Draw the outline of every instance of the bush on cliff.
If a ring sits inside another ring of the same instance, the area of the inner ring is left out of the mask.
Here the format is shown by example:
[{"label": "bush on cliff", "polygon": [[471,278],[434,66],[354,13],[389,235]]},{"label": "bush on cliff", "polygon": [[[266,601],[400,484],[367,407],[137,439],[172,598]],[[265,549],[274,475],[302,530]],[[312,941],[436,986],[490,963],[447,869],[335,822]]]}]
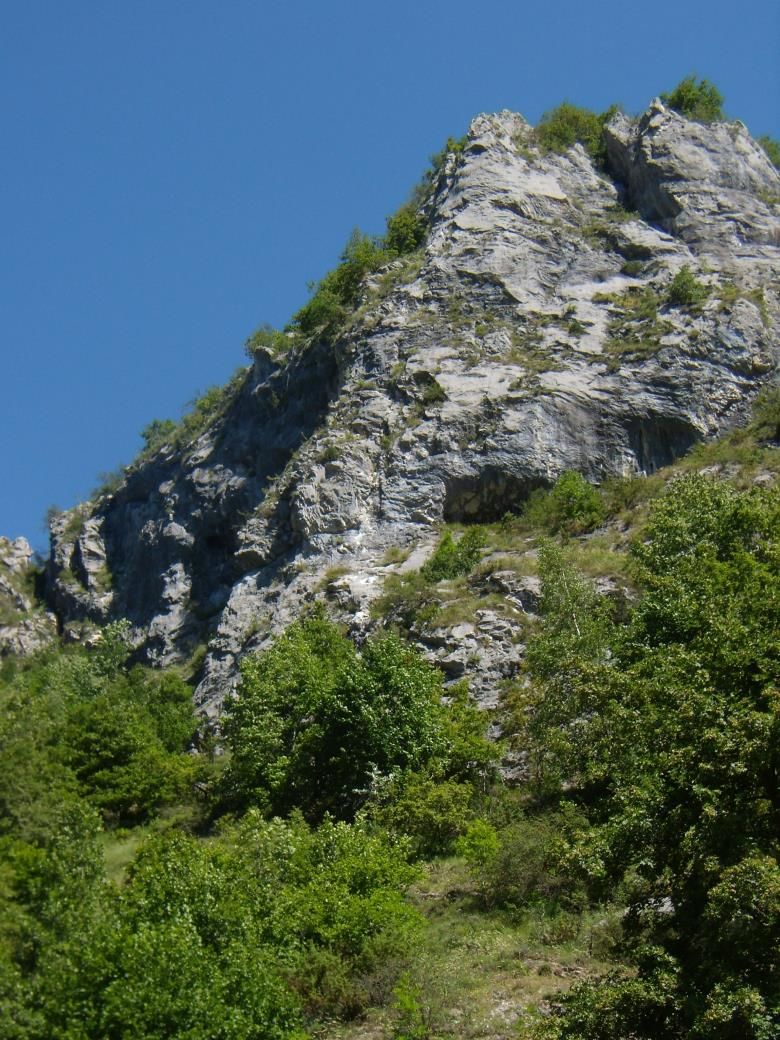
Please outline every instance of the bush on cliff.
[{"label": "bush on cliff", "polygon": [[544,150],[555,152],[564,152],[576,143],[580,143],[595,162],[602,163],[606,160],[606,149],[603,136],[604,127],[617,111],[617,106],[612,106],[603,113],[598,114],[568,102],[564,102],[556,108],[545,112],[535,130],[536,140]]},{"label": "bush on cliff", "polygon": [[696,75],[688,75],[669,93],[661,93],[661,100],[668,106],[691,119],[703,122],[712,122],[723,118],[723,97],[716,87],[706,79],[697,80]]},{"label": "bush on cliff", "polygon": [[459,763],[455,752],[459,744],[451,721],[457,716],[456,707],[442,704],[442,674],[427,663],[419,653],[393,636],[367,642],[361,651],[319,612],[290,626],[266,652],[244,659],[238,697],[227,705],[224,728],[232,754],[222,787],[227,804],[260,806],[268,812],[284,814],[298,808],[315,821],[327,813],[341,819],[352,819],[377,785],[394,776],[433,768],[444,780],[459,772],[458,779],[469,780],[468,764]]}]

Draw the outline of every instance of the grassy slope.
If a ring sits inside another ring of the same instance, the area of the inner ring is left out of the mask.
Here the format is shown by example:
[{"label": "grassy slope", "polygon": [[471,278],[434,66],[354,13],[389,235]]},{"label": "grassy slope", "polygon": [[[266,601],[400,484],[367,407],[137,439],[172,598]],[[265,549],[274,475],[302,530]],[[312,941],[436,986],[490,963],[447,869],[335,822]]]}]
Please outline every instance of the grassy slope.
[{"label": "grassy slope", "polygon": [[[462,1038],[516,1038],[541,1013],[576,981],[601,976],[616,966],[609,958],[609,949],[620,913],[614,908],[599,908],[577,917],[563,913],[552,917],[537,909],[502,911],[486,908],[462,861],[453,858],[425,864],[425,878],[410,892],[410,898],[425,916],[425,930],[410,973],[411,988],[417,991],[421,1025],[428,1029],[424,1036]],[[348,1040],[382,1040],[412,1036],[401,1029],[398,1006],[373,1011],[364,1021],[346,1025],[324,1025],[318,1036]]]}]

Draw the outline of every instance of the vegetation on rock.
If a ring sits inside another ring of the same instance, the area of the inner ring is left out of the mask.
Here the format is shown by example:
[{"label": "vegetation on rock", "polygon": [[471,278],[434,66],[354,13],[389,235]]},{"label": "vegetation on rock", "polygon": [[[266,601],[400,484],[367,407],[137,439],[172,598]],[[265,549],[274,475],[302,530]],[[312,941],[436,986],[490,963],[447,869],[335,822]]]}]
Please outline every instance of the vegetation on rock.
[{"label": "vegetation on rock", "polygon": [[761,146],[770,160],[776,168],[780,169],[780,141],[768,135],[764,135],[758,138],[758,142]]},{"label": "vegetation on rock", "polygon": [[684,265],[675,275],[669,287],[668,296],[669,301],[672,305],[692,308],[700,306],[709,295],[709,289],[696,279],[688,266]]},{"label": "vegetation on rock", "polygon": [[[398,635],[370,640],[359,649],[321,611],[302,619],[244,664],[241,690],[225,716],[226,756],[186,754],[196,736],[188,687],[177,673],[128,667],[127,626],[110,625],[92,651],[69,646],[18,664],[7,660],[0,673],[0,801],[0,936],[2,1036],[22,1040],[115,1035],[296,1038],[324,1028],[359,1038],[363,1019],[382,1035],[495,1035],[494,994],[512,993],[521,1036],[617,1040],[632,1031],[656,1040],[737,1036],[764,1040],[777,1030],[778,808],[773,776],[777,723],[780,494],[772,483],[753,484],[751,474],[776,472],[777,392],[767,391],[750,426],[697,450],[667,475],[612,481],[597,489],[570,472],[500,524],[471,527],[457,540],[447,531],[423,570],[412,577],[433,603],[461,583],[482,581],[497,545],[531,547],[541,581],[540,619],[530,622],[522,681],[508,684],[502,719],[510,754],[526,764],[515,780],[500,779],[495,762],[506,750],[484,739],[488,718]],[[618,517],[625,577],[633,585],[629,599],[603,595],[574,561],[592,568],[604,530]],[[727,464],[731,482],[696,472]],[[545,994],[553,1014],[536,1014]]]},{"label": "vegetation on rock", "polygon": [[698,79],[694,74],[686,77],[669,93],[661,93],[661,100],[670,107],[682,114],[692,119],[703,122],[712,122],[723,118],[723,97],[716,87],[706,79]]},{"label": "vegetation on rock", "polygon": [[563,152],[578,142],[582,145],[594,161],[602,165],[607,157],[603,134],[604,127],[618,110],[618,106],[613,105],[600,115],[566,101],[556,108],[544,113],[535,130],[536,140],[543,149],[548,151]]}]

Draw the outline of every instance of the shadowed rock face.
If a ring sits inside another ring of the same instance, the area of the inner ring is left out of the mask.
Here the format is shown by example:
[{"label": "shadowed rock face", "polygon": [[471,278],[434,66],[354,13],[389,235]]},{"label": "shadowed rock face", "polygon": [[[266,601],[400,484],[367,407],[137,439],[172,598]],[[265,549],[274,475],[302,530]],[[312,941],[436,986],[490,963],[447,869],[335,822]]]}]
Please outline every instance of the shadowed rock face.
[{"label": "shadowed rock face", "polygon": [[[595,482],[609,475],[654,471],[694,444],[739,422],[778,361],[778,174],[741,124],[698,125],[654,103],[639,121],[617,116],[607,132],[611,177],[596,171],[580,145],[563,155],[541,154],[523,117],[507,111],[474,119],[462,155],[450,155],[425,209],[431,227],[421,258],[397,261],[369,281],[350,327],[333,343],[313,341],[279,365],[261,353],[221,418],[187,448],[167,448],[131,468],[117,492],[53,522],[48,591],[64,631],[79,638],[86,623],[124,616],[133,623],[139,655],[158,664],[176,661],[206,640],[210,648],[196,700],[213,715],[234,681],[236,659],[291,621],[321,590],[328,567],[346,568],[337,603],[356,629],[368,625],[367,605],[381,588],[388,546],[432,546],[441,520],[491,520],[520,505],[529,492],[573,468]],[[711,292],[697,313],[667,305],[669,282],[685,264]],[[500,641],[500,618],[479,622]],[[463,662],[442,650],[456,676]],[[654,305],[637,314],[639,298]]]}]

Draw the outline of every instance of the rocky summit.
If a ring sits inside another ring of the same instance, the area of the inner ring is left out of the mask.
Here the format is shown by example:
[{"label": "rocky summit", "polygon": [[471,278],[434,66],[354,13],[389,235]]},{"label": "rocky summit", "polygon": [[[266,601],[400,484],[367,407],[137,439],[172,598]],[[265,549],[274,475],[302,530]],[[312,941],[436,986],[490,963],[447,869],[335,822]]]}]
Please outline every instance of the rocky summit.
[{"label": "rocky summit", "polygon": [[[360,636],[375,624],[370,609],[389,573],[418,569],[438,539],[443,521],[495,521],[569,469],[597,483],[612,475],[651,473],[691,447],[744,421],[753,398],[776,374],[780,325],[780,176],[741,122],[700,124],[655,101],[639,119],[617,113],[605,127],[606,158],[597,166],[579,143],[560,154],[543,148],[524,117],[509,111],[475,117],[464,140],[447,152],[419,205],[427,233],[420,249],[394,259],[362,281],[358,304],[339,329],[290,338],[289,350],[256,349],[253,362],[225,389],[206,427],[143,452],[114,489],[54,519],[44,581],[49,613],[29,614],[18,580],[30,556],[25,544],[3,542],[0,594],[13,601],[1,632],[4,650],[27,651],[57,626],[68,639],[88,639],[93,627],[115,618],[128,618],[139,658],[160,665],[182,661],[206,645],[196,703],[212,716],[235,683],[237,662],[320,598]],[[520,653],[510,619],[485,609],[471,622],[440,629],[424,641],[426,652],[456,678],[468,656],[477,695],[488,704]],[[521,606],[534,602],[535,588],[510,573],[499,592]]]}]

